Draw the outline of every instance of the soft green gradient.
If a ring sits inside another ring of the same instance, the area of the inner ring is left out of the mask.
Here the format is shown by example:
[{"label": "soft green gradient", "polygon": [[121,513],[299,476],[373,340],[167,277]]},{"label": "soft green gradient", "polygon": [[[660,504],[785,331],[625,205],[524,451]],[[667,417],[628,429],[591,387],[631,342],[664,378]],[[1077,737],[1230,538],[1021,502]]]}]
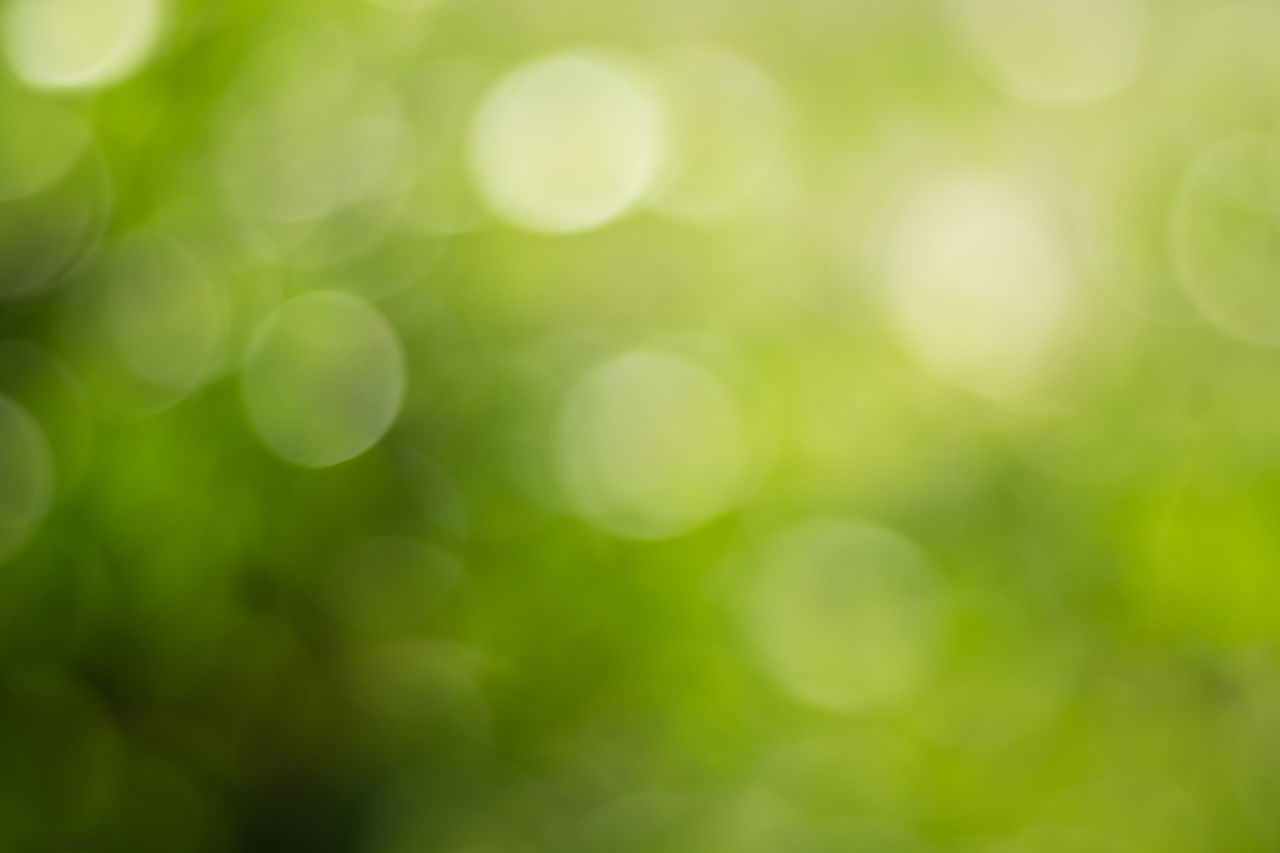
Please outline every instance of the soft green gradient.
[{"label": "soft green gradient", "polygon": [[0,851],[496,853],[1262,853],[1280,848],[1280,13],[1268,2],[1100,0],[0,0]]}]

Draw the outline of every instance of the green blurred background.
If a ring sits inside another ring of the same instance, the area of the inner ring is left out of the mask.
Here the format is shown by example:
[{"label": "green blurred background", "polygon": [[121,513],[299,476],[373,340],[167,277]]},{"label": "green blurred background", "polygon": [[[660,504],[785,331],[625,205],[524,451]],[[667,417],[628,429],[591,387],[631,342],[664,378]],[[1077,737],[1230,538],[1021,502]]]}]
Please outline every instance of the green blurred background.
[{"label": "green blurred background", "polygon": [[1270,2],[1089,0],[0,0],[0,801],[0,851],[734,852],[1164,853],[1280,850],[1280,136],[1280,7]]}]

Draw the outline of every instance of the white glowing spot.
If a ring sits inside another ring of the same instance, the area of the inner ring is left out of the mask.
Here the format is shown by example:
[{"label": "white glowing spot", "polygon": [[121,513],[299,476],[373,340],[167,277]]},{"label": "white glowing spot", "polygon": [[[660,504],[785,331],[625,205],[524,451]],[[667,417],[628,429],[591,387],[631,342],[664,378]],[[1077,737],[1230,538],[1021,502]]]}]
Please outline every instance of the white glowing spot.
[{"label": "white glowing spot", "polygon": [[54,469],[53,454],[40,427],[25,409],[6,397],[0,395],[0,557],[10,553],[25,540],[30,531],[41,521],[52,503],[54,491]]},{"label": "white glowing spot", "polygon": [[117,248],[106,271],[107,286],[104,296],[104,325],[125,365],[140,378],[171,391],[184,392],[196,387],[209,376],[221,351],[225,324],[223,304],[218,291],[197,259],[178,242],[157,235],[136,234],[122,242]]},{"label": "white glowing spot", "polygon": [[1280,289],[1275,285],[1280,255],[1280,146],[1272,139],[1247,135],[1219,142],[1196,159],[1181,183],[1174,204],[1169,242],[1180,281],[1204,316],[1223,330],[1259,344],[1280,345]]},{"label": "white glowing spot", "polygon": [[162,13],[161,0],[11,0],[3,19],[5,48],[16,74],[30,85],[41,88],[96,88],[108,86],[130,76],[146,59],[159,35]]},{"label": "white glowing spot", "polygon": [[264,442],[280,456],[299,465],[319,467],[340,463],[361,454],[381,438],[397,416],[403,399],[405,376],[404,356],[396,333],[379,312],[352,294],[334,291],[319,291],[300,296],[279,307],[255,334],[242,375],[242,393],[250,422]]},{"label": "white glowing spot", "polygon": [[751,562],[741,611],[766,667],[782,688],[802,702],[832,711],[850,711],[905,699],[922,683],[932,661],[940,613],[931,565],[913,545],[894,533],[866,524],[826,519],[804,521],[767,540]]},{"label": "white glowing spot", "polygon": [[88,125],[69,110],[36,96],[26,97],[8,92],[0,103],[0,191],[0,202],[26,197],[42,190],[64,176],[89,145],[92,135]]},{"label": "white glowing spot", "polygon": [[891,308],[905,341],[925,365],[945,381],[985,394],[1002,397],[1023,391],[1035,378],[1058,341],[1073,283],[1069,254],[1063,238],[1037,197],[1019,184],[991,179],[953,179],[927,189],[911,200],[889,244],[888,268]]},{"label": "white glowing spot", "polygon": [[963,0],[961,11],[966,32],[1001,81],[1017,97],[1036,102],[1075,103],[1094,101],[1115,93],[1133,81],[1141,62],[1145,43],[1146,17],[1143,0]]},{"label": "white glowing spot", "polygon": [[675,51],[660,66],[659,75],[669,107],[669,157],[654,187],[654,206],[663,213],[677,218],[697,220],[757,209],[776,200],[786,179],[785,144],[785,101],[775,81],[747,60],[716,48]]},{"label": "white glowing spot", "polygon": [[663,135],[659,102],[643,78],[621,61],[602,54],[570,53],[538,60],[509,74],[489,92],[478,111],[472,131],[470,158],[478,189],[495,212],[517,225],[534,231],[571,232],[594,228],[619,216],[645,194],[661,162]]},{"label": "white glowing spot", "polygon": [[677,356],[654,352],[634,352],[607,363],[580,380],[565,403],[560,423],[559,457],[567,489],[579,513],[603,529],[627,538],[656,539],[681,534],[730,509],[743,498],[752,459],[747,429],[735,400],[717,378],[700,366]]}]

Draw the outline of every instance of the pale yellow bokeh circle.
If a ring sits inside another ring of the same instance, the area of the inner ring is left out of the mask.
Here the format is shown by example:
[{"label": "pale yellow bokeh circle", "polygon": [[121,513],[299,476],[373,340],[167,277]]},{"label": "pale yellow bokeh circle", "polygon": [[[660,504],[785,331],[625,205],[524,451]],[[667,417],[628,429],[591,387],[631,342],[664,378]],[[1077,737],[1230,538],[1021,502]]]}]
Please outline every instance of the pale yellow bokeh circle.
[{"label": "pale yellow bokeh circle", "polygon": [[4,46],[11,65],[19,78],[33,87],[52,89],[88,89],[105,87],[127,78],[143,64],[154,47],[160,33],[164,10],[160,0],[12,0],[3,13]]},{"label": "pale yellow bokeh circle", "polygon": [[404,355],[396,332],[378,311],[353,294],[336,291],[317,291],[300,296],[282,305],[265,320],[252,341],[242,375],[242,395],[250,422],[265,444],[284,459],[307,467],[320,467],[341,463],[364,452],[380,439],[398,415],[404,395],[405,374]]},{"label": "pale yellow bokeh circle", "polygon": [[485,97],[475,118],[470,143],[470,163],[480,194],[496,213],[516,226],[540,232],[576,232],[599,226],[623,214],[646,193],[659,168],[664,147],[661,108],[654,90],[636,69],[611,54],[584,51],[556,55],[534,61],[502,78]]},{"label": "pale yellow bokeh circle", "polygon": [[753,467],[753,449],[744,415],[730,390],[709,370],[681,356],[654,351],[636,351],[597,367],[576,385],[565,402],[560,416],[558,456],[565,485],[575,509],[592,523],[621,537],[640,539],[664,538],[686,532],[730,509],[743,499]]},{"label": "pale yellow bokeh circle", "polygon": [[741,600],[741,614],[765,668],[783,690],[802,703],[833,711],[851,711],[893,703],[907,698],[923,684],[935,655],[942,610],[931,564],[915,546],[898,534],[866,523],[829,518],[800,521],[767,539],[748,559],[749,570]]},{"label": "pale yellow bokeh circle", "polygon": [[887,248],[886,282],[890,312],[904,343],[928,370],[947,382],[991,397],[1008,398],[1024,393],[1040,381],[1062,337],[1075,285],[1074,259],[1063,234],[1040,194],[1017,179],[977,175],[946,177],[911,194],[894,226]]},{"label": "pale yellow bokeh circle", "polygon": [[1144,0],[962,0],[959,5],[963,30],[999,82],[1018,99],[1039,103],[1078,104],[1100,100],[1125,88],[1137,75],[1145,52],[1147,17]]}]

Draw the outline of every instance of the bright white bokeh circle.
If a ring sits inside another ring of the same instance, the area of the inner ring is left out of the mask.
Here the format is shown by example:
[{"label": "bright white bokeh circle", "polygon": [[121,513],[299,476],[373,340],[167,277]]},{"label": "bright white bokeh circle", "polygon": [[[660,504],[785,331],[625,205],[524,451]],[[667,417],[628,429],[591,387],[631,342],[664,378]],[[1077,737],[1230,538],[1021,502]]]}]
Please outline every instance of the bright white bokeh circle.
[{"label": "bright white bokeh circle", "polygon": [[105,87],[128,77],[140,67],[154,47],[160,32],[163,13],[161,0],[12,0],[4,11],[4,46],[10,62],[18,77],[33,87],[53,89],[88,89]]},{"label": "bright white bokeh circle", "polygon": [[932,565],[915,546],[894,532],[860,522],[821,518],[799,522],[770,537],[749,557],[741,613],[766,669],[782,689],[801,702],[827,710],[843,712],[887,704],[906,698],[921,684],[935,655],[941,611]]},{"label": "bright white bokeh circle", "polygon": [[401,345],[392,327],[378,311],[353,294],[337,291],[317,291],[300,296],[282,305],[266,319],[255,335],[242,374],[242,393],[249,420],[265,445],[287,460],[307,467],[322,467],[340,463],[361,454],[380,439],[398,415],[404,395],[405,361]]},{"label": "bright white bokeh circle", "polygon": [[911,197],[890,238],[887,268],[890,309],[905,343],[928,369],[947,382],[988,396],[1007,397],[1029,389],[1059,340],[1074,285],[1072,257],[1062,233],[1035,192],[1013,179],[983,176],[944,178]]},{"label": "bright white bokeh circle", "polygon": [[652,86],[626,62],[603,53],[577,52],[542,58],[518,69],[499,81],[486,95],[475,117],[470,142],[470,161],[479,192],[496,213],[517,226],[540,232],[576,232],[599,226],[621,215],[646,193],[661,163],[664,146],[661,106]]},{"label": "bright white bokeh circle", "polygon": [[707,369],[678,355],[640,350],[607,362],[584,377],[572,390],[561,411],[558,456],[568,494],[579,514],[606,531],[628,538],[657,539],[681,534],[732,508],[744,498],[754,460],[747,425],[735,399],[721,381]]}]

